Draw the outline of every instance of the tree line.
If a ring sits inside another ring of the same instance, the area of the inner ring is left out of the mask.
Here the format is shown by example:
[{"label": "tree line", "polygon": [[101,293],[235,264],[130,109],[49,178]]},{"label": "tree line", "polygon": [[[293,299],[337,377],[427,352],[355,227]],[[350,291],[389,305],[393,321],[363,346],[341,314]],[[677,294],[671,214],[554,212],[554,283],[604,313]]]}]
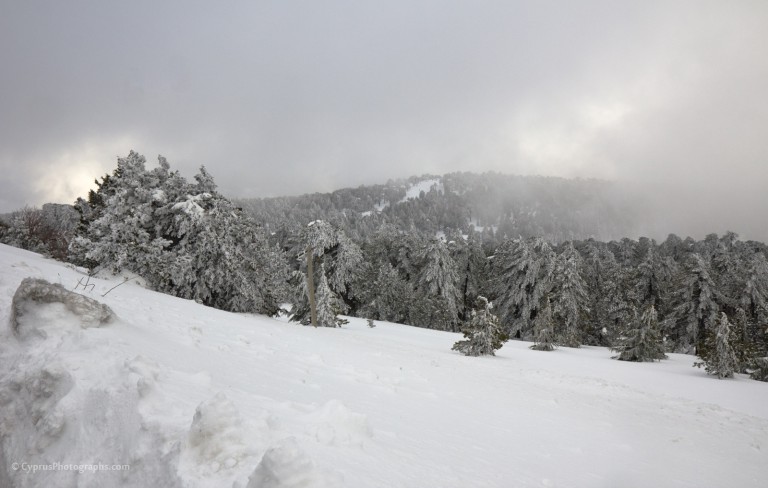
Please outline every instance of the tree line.
[{"label": "tree line", "polygon": [[734,372],[758,372],[768,352],[768,249],[764,243],[740,240],[736,234],[710,235],[702,240],[682,239],[673,234],[660,243],[648,238],[602,241],[588,239],[554,242],[539,236],[510,238],[476,231],[472,226],[441,231],[399,226],[386,221],[364,232],[358,227],[352,236],[342,227],[326,220],[271,222],[261,221],[220,194],[212,177],[203,167],[190,183],[160,157],[156,168],[147,170],[145,157],[133,152],[118,161],[116,170],[97,181],[97,188],[75,203],[74,212],[60,222],[65,226],[47,249],[45,235],[36,234],[25,209],[0,228],[0,241],[45,253],[94,271],[130,271],[141,275],[152,289],[225,310],[276,315],[285,303],[291,304],[291,318],[300,323],[334,327],[344,323],[341,314],[449,331],[483,330],[490,322],[498,333],[472,332],[458,351],[476,353],[470,343],[477,334],[484,334],[484,350],[508,337],[532,341],[539,350],[590,345],[614,347],[622,360],[661,360],[666,352],[697,354],[704,360],[722,347],[723,336],[733,352]]}]

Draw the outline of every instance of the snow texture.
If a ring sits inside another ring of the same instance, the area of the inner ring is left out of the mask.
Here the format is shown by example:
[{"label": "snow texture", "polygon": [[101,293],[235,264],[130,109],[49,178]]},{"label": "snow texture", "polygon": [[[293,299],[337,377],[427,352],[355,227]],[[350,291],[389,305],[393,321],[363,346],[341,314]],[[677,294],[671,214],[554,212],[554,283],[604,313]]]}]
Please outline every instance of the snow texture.
[{"label": "snow texture", "polygon": [[[386,488],[614,487],[763,487],[768,473],[768,387],[741,374],[721,381],[692,366],[695,357],[671,353],[666,361],[649,363],[611,361],[611,351],[600,347],[562,348],[546,354],[528,349],[529,343],[509,340],[493,357],[466,357],[450,350],[461,335],[377,321],[377,328],[369,328],[364,319],[352,319],[342,328],[309,328],[252,314],[235,314],[201,306],[193,301],[150,292],[131,280],[102,299],[118,316],[108,327],[81,328],[81,318],[59,302],[37,304],[21,317],[22,328],[39,328],[46,333],[22,340],[8,326],[0,331],[0,486],[18,488],[76,487],[263,488]],[[23,250],[0,246],[0,315],[10,317],[14,292],[25,277],[76,284],[83,273]],[[127,470],[49,470],[33,473],[16,468],[22,464],[129,465]],[[92,294],[96,297],[123,280],[95,278]]]}]

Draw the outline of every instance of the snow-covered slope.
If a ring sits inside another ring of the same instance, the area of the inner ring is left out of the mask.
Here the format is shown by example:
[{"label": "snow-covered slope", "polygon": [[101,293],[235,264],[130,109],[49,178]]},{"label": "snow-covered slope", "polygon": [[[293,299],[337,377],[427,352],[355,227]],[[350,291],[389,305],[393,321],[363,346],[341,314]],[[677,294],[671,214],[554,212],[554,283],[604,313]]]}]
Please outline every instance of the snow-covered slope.
[{"label": "snow-covered slope", "polygon": [[439,192],[443,192],[443,186],[441,178],[432,178],[419,181],[416,183],[411,185],[406,191],[406,195],[399,203],[414,199],[419,198],[422,192],[427,193],[433,189]]},{"label": "snow-covered slope", "polygon": [[[56,303],[33,307],[21,318],[28,333],[22,340],[11,333],[4,319],[0,341],[0,487],[61,487],[413,487],[763,487],[768,477],[768,385],[741,377],[719,381],[692,367],[693,357],[678,355],[656,364],[614,362],[605,348],[562,349],[551,353],[531,351],[524,342],[509,342],[495,357],[465,358],[449,350],[459,335],[384,323],[371,329],[355,318],[344,329],[313,329],[259,316],[226,313],[145,290],[134,280],[100,296],[123,279],[90,279],[96,286],[84,293],[112,307],[119,319],[100,328],[81,329],[78,318]],[[24,277],[40,277],[73,289],[83,273],[24,251],[0,245],[0,316],[8,318],[13,292]],[[128,465],[129,469],[96,471],[91,464]],[[59,469],[32,472],[33,465],[51,465]]]}]

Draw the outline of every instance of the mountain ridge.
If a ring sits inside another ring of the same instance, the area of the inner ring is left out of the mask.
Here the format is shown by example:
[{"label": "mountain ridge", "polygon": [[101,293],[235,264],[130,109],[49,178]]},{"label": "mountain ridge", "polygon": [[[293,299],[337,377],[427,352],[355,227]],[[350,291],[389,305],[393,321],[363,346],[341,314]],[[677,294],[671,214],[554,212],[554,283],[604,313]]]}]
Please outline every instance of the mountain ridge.
[{"label": "mountain ridge", "polygon": [[623,194],[618,184],[604,180],[545,176],[511,175],[494,172],[455,172],[442,175],[427,174],[389,181],[381,184],[344,188],[324,193],[319,192],[295,196],[233,199],[236,203],[263,225],[276,231],[291,222],[303,225],[313,220],[326,220],[357,237],[380,225],[391,224],[403,230],[431,233],[459,231],[465,234],[473,232],[483,234],[484,239],[540,236],[555,242],[590,238],[609,240],[636,235],[639,221],[636,209],[640,205]]}]

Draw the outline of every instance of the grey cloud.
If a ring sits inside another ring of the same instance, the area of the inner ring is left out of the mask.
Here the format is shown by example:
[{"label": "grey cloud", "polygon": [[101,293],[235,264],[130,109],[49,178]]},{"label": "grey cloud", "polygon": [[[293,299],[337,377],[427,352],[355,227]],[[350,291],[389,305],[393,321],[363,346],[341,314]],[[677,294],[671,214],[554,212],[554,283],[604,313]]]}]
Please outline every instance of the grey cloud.
[{"label": "grey cloud", "polygon": [[[64,186],[29,181],[53,170],[77,179],[85,169],[96,171],[82,185],[114,167],[115,157],[135,148],[152,160],[159,152],[188,177],[205,163],[225,193],[234,196],[264,196],[329,190],[426,172],[466,170],[604,177],[641,183],[653,201],[677,206],[680,218],[649,223],[647,229],[697,233],[737,224],[736,230],[768,239],[753,215],[691,205],[702,189],[721,191],[721,208],[734,209],[738,205],[766,211],[766,199],[758,190],[746,197],[743,188],[759,190],[757,181],[766,181],[766,146],[768,66],[763,46],[768,45],[768,8],[764,2],[442,2],[338,2],[123,2],[14,2],[0,20],[0,110],[0,169],[3,173],[1,212],[50,199],[73,199]],[[653,193],[666,184],[678,191]]]}]

